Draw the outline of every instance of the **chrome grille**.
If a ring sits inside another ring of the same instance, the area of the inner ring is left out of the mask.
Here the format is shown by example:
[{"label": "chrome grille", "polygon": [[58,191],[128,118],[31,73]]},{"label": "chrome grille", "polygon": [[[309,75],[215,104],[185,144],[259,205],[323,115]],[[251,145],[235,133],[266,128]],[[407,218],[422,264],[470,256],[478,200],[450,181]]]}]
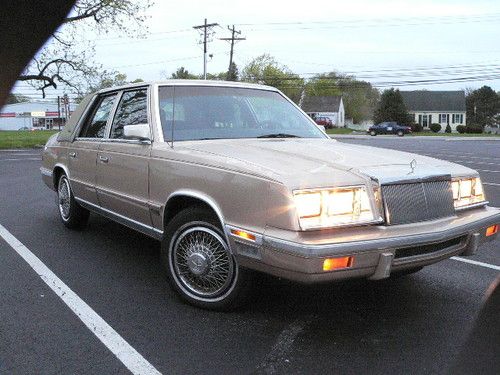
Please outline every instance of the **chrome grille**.
[{"label": "chrome grille", "polygon": [[391,225],[412,223],[452,216],[455,214],[450,179],[445,180],[405,183],[401,183],[382,185],[382,195],[384,203],[387,224]]}]

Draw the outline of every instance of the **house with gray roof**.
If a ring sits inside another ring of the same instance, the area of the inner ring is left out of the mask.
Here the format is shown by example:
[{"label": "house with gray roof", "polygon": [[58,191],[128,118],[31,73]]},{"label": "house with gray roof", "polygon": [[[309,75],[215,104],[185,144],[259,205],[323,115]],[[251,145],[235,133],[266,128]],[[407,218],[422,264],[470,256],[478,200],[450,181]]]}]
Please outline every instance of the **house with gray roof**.
[{"label": "house with gray roof", "polygon": [[343,101],[341,96],[305,96],[300,101],[299,105],[303,111],[313,118],[322,117],[327,117],[331,119],[334,126],[337,127],[345,127],[345,114]]},{"label": "house with gray roof", "polygon": [[429,128],[430,124],[438,122],[441,126],[441,132],[445,131],[447,125],[449,124],[453,132],[456,132],[457,125],[466,125],[466,110],[465,95],[464,91],[435,91],[419,90],[417,91],[400,91],[408,111],[414,118],[415,122],[423,126],[424,129]]}]

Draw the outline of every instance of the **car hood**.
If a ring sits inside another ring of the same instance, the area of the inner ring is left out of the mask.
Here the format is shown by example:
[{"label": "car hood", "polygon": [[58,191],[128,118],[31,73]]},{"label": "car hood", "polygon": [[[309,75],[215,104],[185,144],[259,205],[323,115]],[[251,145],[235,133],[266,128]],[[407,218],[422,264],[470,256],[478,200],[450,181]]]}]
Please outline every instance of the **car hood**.
[{"label": "car hood", "polygon": [[415,154],[386,149],[343,143],[327,139],[302,139],[289,138],[285,139],[250,139],[193,141],[184,143],[183,149],[202,154],[203,159],[212,159],[212,163],[224,163],[224,167],[258,174],[281,182],[293,188],[321,187],[362,183],[369,179],[376,179],[382,183],[392,181],[412,179],[449,174],[454,176],[473,174],[473,170],[454,163]]}]

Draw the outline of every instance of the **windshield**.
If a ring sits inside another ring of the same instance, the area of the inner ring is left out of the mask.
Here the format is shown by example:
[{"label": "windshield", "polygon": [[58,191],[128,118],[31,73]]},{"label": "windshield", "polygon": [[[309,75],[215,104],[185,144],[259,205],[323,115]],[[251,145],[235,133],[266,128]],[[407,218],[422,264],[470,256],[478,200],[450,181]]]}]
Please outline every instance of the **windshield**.
[{"label": "windshield", "polygon": [[165,141],[173,141],[213,139],[260,138],[284,138],[288,137],[321,138],[326,136],[313,124],[311,120],[281,95],[277,92],[254,89],[219,87],[187,86],[160,86],[159,91],[159,105],[160,117]]}]

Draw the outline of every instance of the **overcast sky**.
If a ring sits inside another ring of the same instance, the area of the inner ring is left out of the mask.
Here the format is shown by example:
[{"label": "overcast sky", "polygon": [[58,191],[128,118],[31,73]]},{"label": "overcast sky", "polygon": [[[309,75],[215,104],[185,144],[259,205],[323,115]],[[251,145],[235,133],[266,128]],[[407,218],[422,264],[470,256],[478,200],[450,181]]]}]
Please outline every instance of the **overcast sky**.
[{"label": "overcast sky", "polygon": [[[126,73],[129,79],[141,78],[147,80],[166,78],[179,67],[183,66],[193,73],[203,73],[202,49],[198,32],[191,26],[202,24],[205,17],[211,23],[219,23],[208,49],[213,58],[208,62],[208,72],[217,73],[227,69],[229,58],[229,43],[216,39],[230,36],[227,25],[235,25],[247,39],[236,44],[234,59],[240,69],[254,57],[268,53],[296,73],[306,77],[318,72],[338,71],[354,74],[383,88],[394,83],[402,84],[401,89],[451,90],[489,85],[500,92],[500,1],[385,1],[381,0],[359,1],[310,0],[299,2],[259,0],[245,1],[238,0],[172,1],[157,1],[149,11],[147,39],[122,38],[117,32],[97,36],[96,60],[106,68]],[[417,85],[404,85],[408,81],[430,81]],[[444,84],[436,83],[451,80],[457,81]]]}]

